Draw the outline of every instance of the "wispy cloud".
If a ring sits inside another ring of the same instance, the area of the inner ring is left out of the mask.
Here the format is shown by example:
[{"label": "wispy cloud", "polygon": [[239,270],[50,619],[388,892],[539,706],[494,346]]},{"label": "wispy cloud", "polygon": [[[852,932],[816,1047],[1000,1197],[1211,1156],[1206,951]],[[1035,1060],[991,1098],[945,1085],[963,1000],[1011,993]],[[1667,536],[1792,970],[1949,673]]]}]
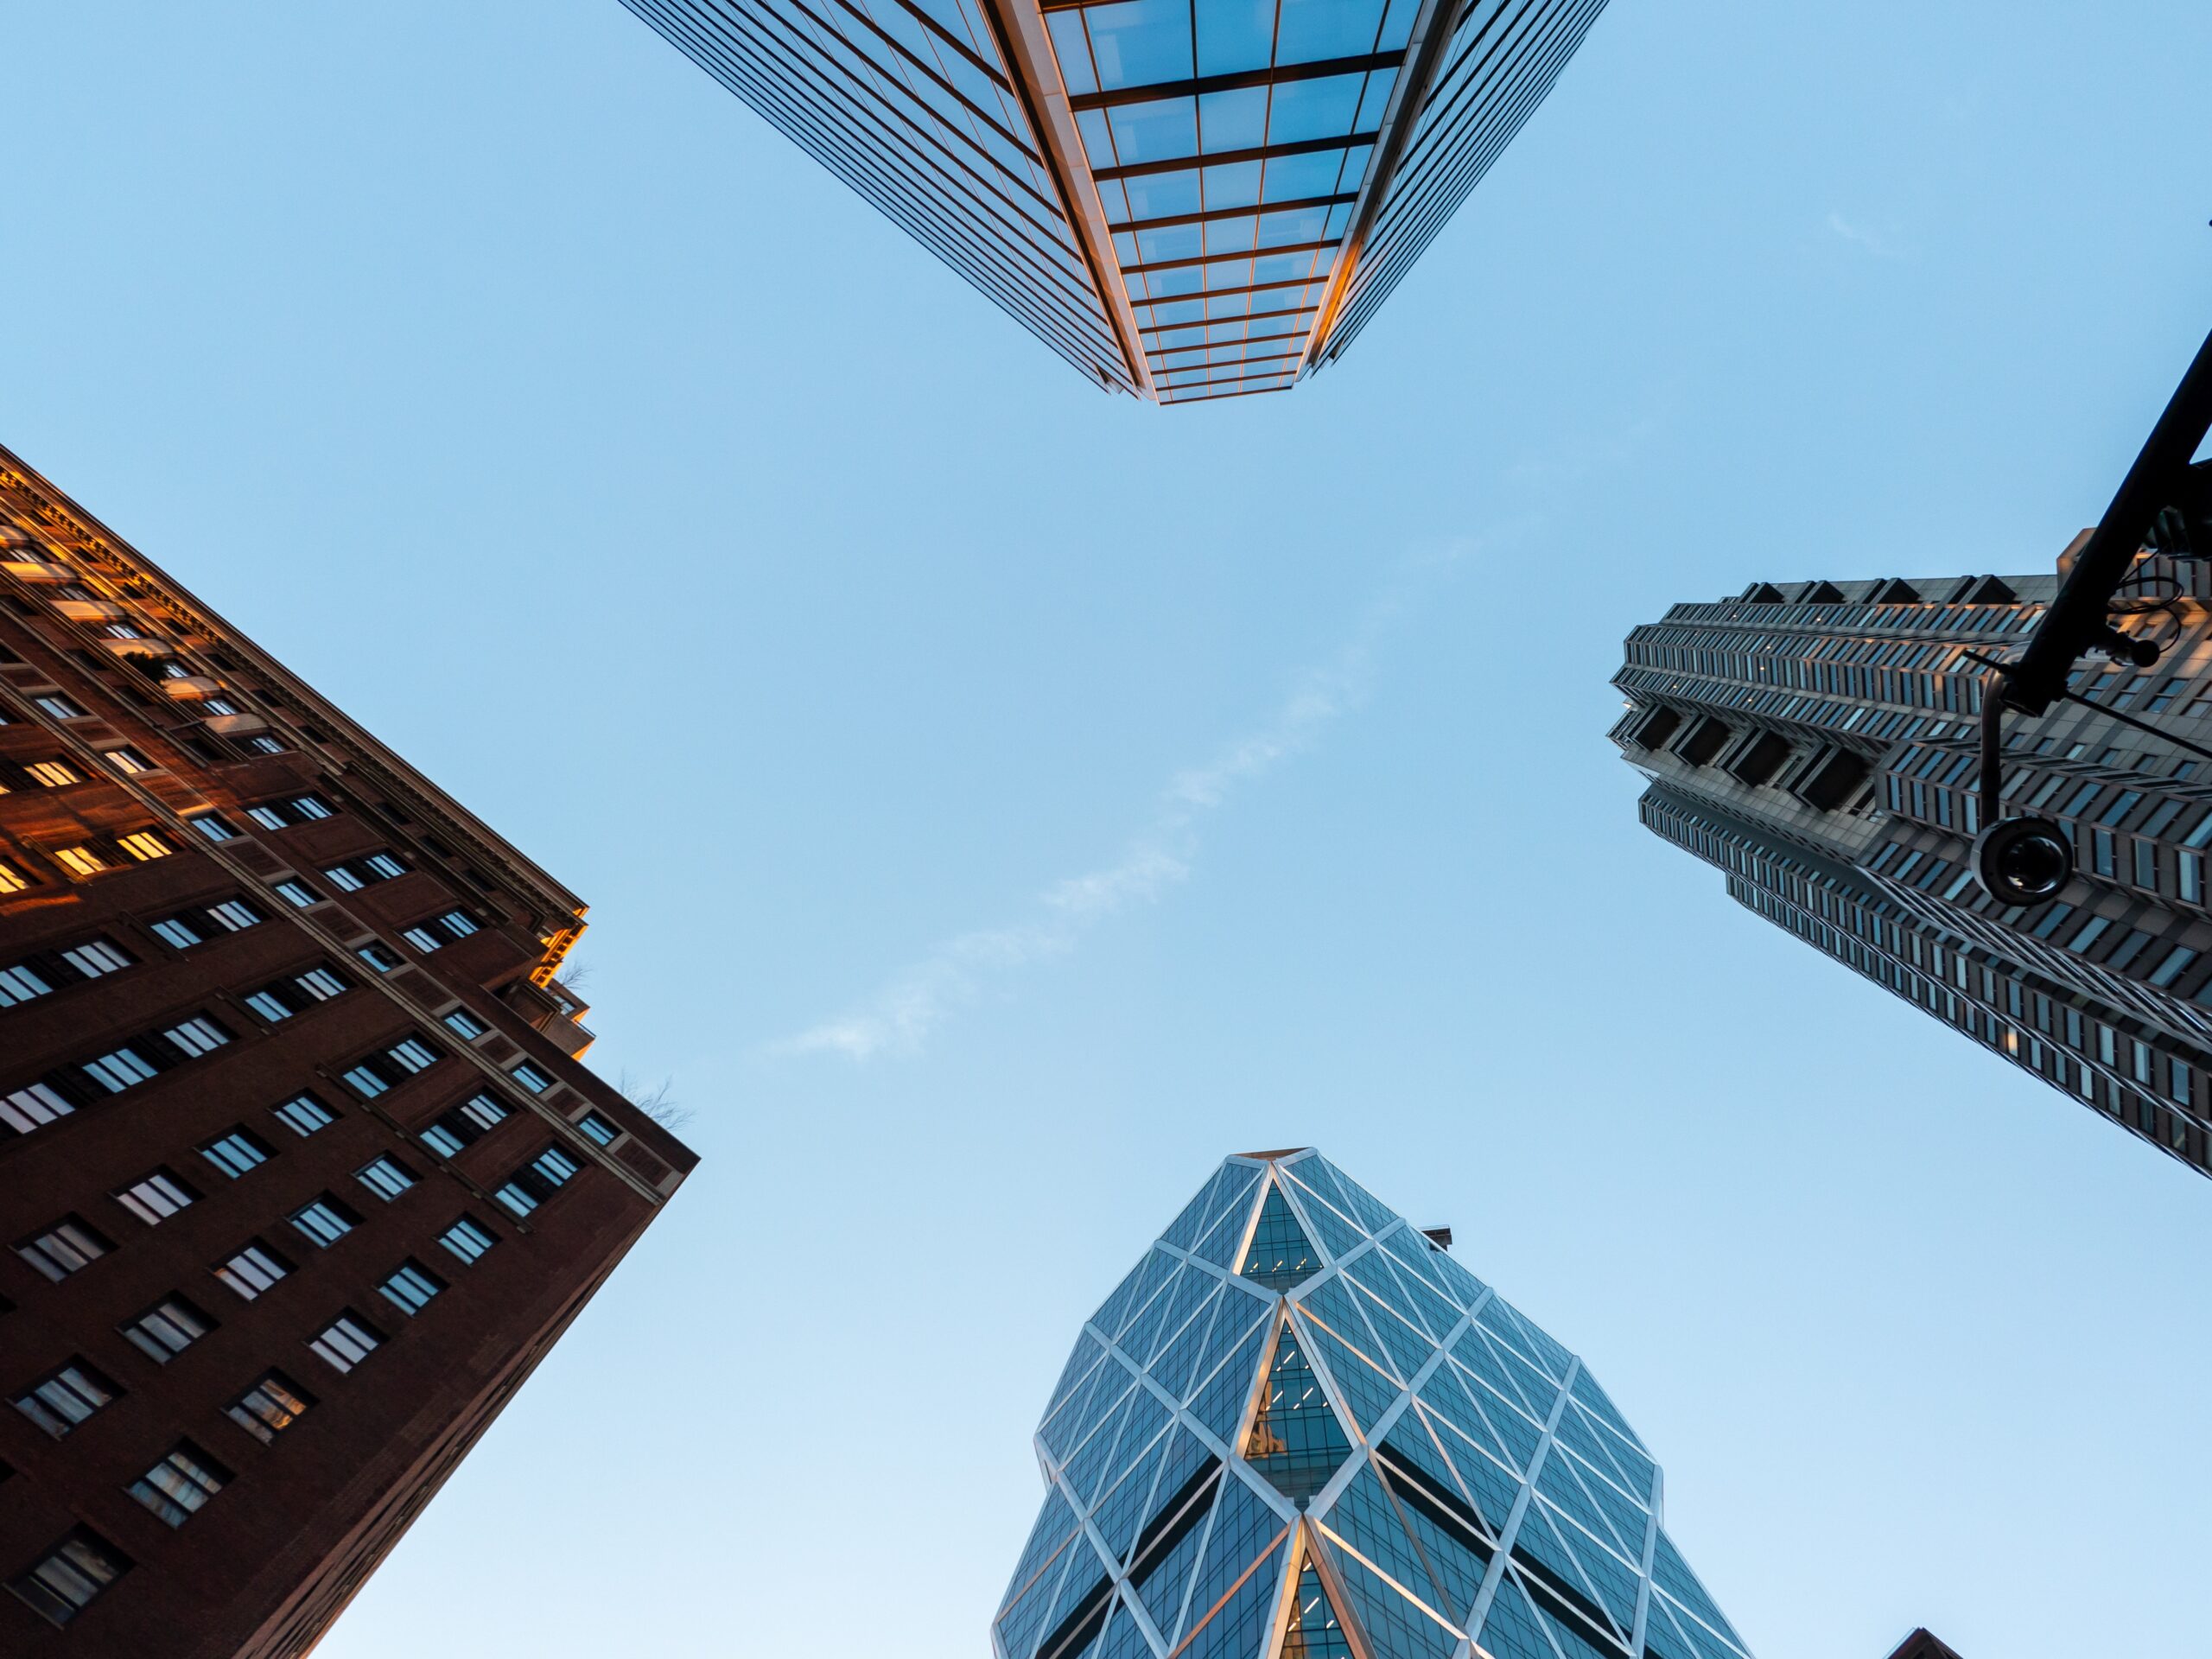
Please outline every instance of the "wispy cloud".
[{"label": "wispy cloud", "polygon": [[859,1061],[918,1052],[942,1020],[984,995],[992,983],[1073,951],[1090,931],[1131,906],[1151,903],[1190,877],[1201,845],[1203,822],[1239,791],[1313,745],[1325,729],[1365,701],[1377,647],[1399,616],[1464,556],[1466,548],[1408,561],[1362,614],[1344,644],[1328,660],[1304,673],[1267,723],[1228,744],[1205,763],[1174,773],[1159,794],[1148,817],[1112,861],[1055,882],[1033,899],[1025,914],[1004,925],[963,932],[943,941],[856,1007],[773,1044],[770,1052],[788,1055],[835,1053]]},{"label": "wispy cloud", "polygon": [[1903,258],[1908,257],[1908,251],[1892,228],[1884,229],[1846,219],[1840,212],[1831,210],[1826,220],[1827,230],[1841,240],[1860,247],[1877,257],[1885,258]]}]

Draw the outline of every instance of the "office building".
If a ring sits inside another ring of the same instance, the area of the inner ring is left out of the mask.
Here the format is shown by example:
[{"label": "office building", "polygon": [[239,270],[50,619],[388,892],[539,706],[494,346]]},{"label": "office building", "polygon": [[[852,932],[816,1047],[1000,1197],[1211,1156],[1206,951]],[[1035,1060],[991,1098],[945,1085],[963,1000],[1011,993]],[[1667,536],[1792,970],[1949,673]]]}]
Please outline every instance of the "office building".
[{"label": "office building", "polygon": [[1229,1158],[1087,1322],[1049,1402],[1034,1444],[1048,1492],[992,1627],[995,1659],[1446,1659],[1471,1652],[1507,1659],[1740,1659],[1746,1649],[1662,1526],[1662,1476],[1650,1454],[1581,1362],[1459,1263],[1432,1233],[1414,1229],[1309,1148]]},{"label": "office building", "polygon": [[1956,1651],[1936,1637],[1924,1628],[1917,1629],[1890,1656],[1890,1659],[1962,1659]]},{"label": "office building", "polygon": [[2200,1173],[2212,1161],[2212,906],[2206,901],[2205,850],[2212,842],[2212,762],[2180,746],[2212,744],[2212,657],[2205,635],[2212,571],[2202,562],[2145,556],[2136,568],[2123,627],[2164,646],[2147,669],[2086,658],[2069,678],[2077,696],[2037,718],[2008,715],[2004,729],[2003,817],[2035,813],[2057,821],[2075,846],[2075,874],[2055,903],[2026,911],[1999,907],[1970,877],[1967,856],[1981,823],[1976,753],[1984,669],[1971,658],[2014,654],[2056,594],[2056,575],[1755,583],[1733,600],[1675,605],[1662,622],[1634,629],[1616,683],[1630,705],[1611,735],[1648,782],[1639,812],[1651,830],[1720,868],[1731,897]]},{"label": "office building", "polygon": [[1605,0],[888,0],[879,5],[798,0],[625,0],[630,9],[1103,389],[1171,404],[1278,390],[1341,355],[1543,98]]},{"label": "office building", "polygon": [[665,1204],[696,1160],[683,1145],[576,1060],[591,1039],[556,972],[583,924],[577,897],[10,453],[0,454],[0,1653],[273,1659],[307,1652]]}]

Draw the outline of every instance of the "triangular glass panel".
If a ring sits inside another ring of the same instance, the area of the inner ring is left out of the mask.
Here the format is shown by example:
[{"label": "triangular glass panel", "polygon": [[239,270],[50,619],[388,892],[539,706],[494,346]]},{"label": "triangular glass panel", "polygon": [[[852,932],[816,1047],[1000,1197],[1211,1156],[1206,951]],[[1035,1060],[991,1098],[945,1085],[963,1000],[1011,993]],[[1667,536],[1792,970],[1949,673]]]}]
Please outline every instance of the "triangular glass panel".
[{"label": "triangular glass panel", "polygon": [[1595,1537],[1625,1553],[1626,1543],[1612,1536],[1611,1529],[1602,1518],[1593,1501],[1573,1471],[1570,1458],[1554,1450],[1546,1458],[1536,1484],[1539,1493]]},{"label": "triangular glass panel", "polygon": [[1108,1338],[1118,1333],[1143,1300],[1148,1297],[1164,1276],[1164,1269],[1178,1265],[1175,1258],[1155,1248],[1152,1249],[1134,1267],[1093,1314],[1091,1323]]},{"label": "triangular glass panel", "polygon": [[1559,1616],[1548,1608],[1539,1605],[1536,1611],[1567,1659],[1620,1659],[1617,1649],[1602,1646],[1592,1640],[1577,1624]]},{"label": "triangular glass panel", "polygon": [[1287,1524],[1242,1478],[1224,1470],[1222,1491],[1198,1572],[1194,1574],[1185,1618],[1186,1628],[1194,1630],[1207,1618],[1250,1568],[1287,1531]]},{"label": "triangular glass panel", "polygon": [[1279,1659],[1355,1659],[1355,1655],[1315,1567],[1309,1557],[1302,1560],[1283,1643],[1279,1651]]},{"label": "triangular glass panel", "polygon": [[1112,1573],[1101,1564],[1088,1539],[1080,1539],[1071,1552],[1073,1555],[1044,1634],[1035,1650],[1037,1659],[1079,1659],[1095,1642],[1103,1625],[1113,1591]]},{"label": "triangular glass panel", "polygon": [[[1402,1377],[1410,1382],[1426,1364],[1435,1349],[1428,1338],[1400,1317],[1379,1297],[1373,1297],[1372,1290],[1363,1279],[1354,1279],[1363,1294],[1373,1298],[1374,1305],[1363,1306],[1370,1325]],[[1352,1270],[1346,1269],[1346,1279],[1353,1279]]]},{"label": "triangular glass panel", "polygon": [[1373,1465],[1361,1467],[1326,1512],[1323,1523],[1329,1531],[1416,1597],[1434,1605],[1440,1601],[1395,1505],[1386,1492]]},{"label": "triangular glass panel", "polygon": [[[1280,1538],[1204,1625],[1198,1626],[1178,1659],[1252,1659],[1260,1653],[1275,1609],[1285,1543]],[[1201,1616],[1194,1592],[1191,1617],[1193,1621]]]},{"label": "triangular glass panel", "polygon": [[1162,1462],[1166,1456],[1167,1436],[1144,1446],[1122,1478],[1109,1488],[1092,1517],[1117,1563],[1125,1559],[1151,1501]]},{"label": "triangular glass panel", "polygon": [[1473,1308],[1487,1292],[1488,1287],[1446,1252],[1433,1256],[1432,1262],[1438,1272],[1447,1295],[1465,1307]]},{"label": "triangular glass panel", "polygon": [[1407,1287],[1407,1302],[1439,1341],[1448,1336],[1464,1314],[1430,1277],[1406,1264],[1408,1256],[1433,1254],[1426,1241],[1409,1230],[1402,1230],[1384,1241],[1383,1247]]},{"label": "triangular glass panel", "polygon": [[1132,1359],[1141,1365],[1153,1350],[1165,1319],[1176,1303],[1176,1286],[1185,1280],[1206,1277],[1201,1270],[1184,1266],[1156,1293],[1116,1340],[1118,1346]]},{"label": "triangular glass panel", "polygon": [[1191,1414],[1225,1442],[1233,1444],[1243,1416],[1256,1391],[1259,1363],[1266,1330],[1263,1325],[1254,1330],[1198,1394],[1189,1408]]},{"label": "triangular glass panel", "polygon": [[1001,1606],[1009,1604],[1025,1589],[1046,1559],[1056,1557],[1059,1548],[1074,1531],[1078,1518],[1057,1484],[1048,1491],[1047,1497],[1013,1575]]},{"label": "triangular glass panel", "polygon": [[1196,1380],[1193,1373],[1206,1348],[1211,1331],[1221,1303],[1218,1287],[1215,1287],[1216,1294],[1205,1302],[1180,1332],[1172,1338],[1160,1358],[1150,1367],[1154,1379],[1179,1399],[1186,1397]]},{"label": "triangular glass panel", "polygon": [[1371,1433],[1401,1394],[1396,1385],[1318,1323],[1300,1325],[1310,1354],[1318,1354],[1363,1433]]},{"label": "triangular glass panel", "polygon": [[1509,1457],[1468,1391],[1469,1384],[1462,1379],[1464,1374],[1450,1363],[1438,1366],[1424,1382],[1417,1396],[1422,1404],[1473,1442],[1496,1453],[1503,1462]]},{"label": "triangular glass panel", "polygon": [[1165,1242],[1184,1249],[1189,1249],[1217,1212],[1221,1196],[1233,1177],[1240,1172],[1237,1166],[1225,1164],[1219,1167],[1161,1236]]},{"label": "triangular glass panel", "polygon": [[1446,1440],[1452,1460],[1477,1508],[1501,1537],[1524,1485],[1484,1452],[1453,1440]]},{"label": "triangular glass panel", "polygon": [[1206,1521],[1219,1488],[1217,1478],[1179,1510],[1152,1548],[1136,1563],[1129,1579],[1153,1623],[1172,1649],[1191,1575],[1203,1545]]},{"label": "triangular glass panel", "polygon": [[1385,1351],[1370,1329],[1345,1279],[1340,1274],[1319,1282],[1298,1305],[1304,1312],[1329,1326],[1337,1338],[1370,1357],[1379,1370],[1386,1370],[1389,1363]]},{"label": "triangular glass panel", "polygon": [[1080,1569],[1086,1568],[1093,1554],[1077,1534],[1071,1536],[1070,1545],[1052,1555],[1048,1565],[999,1617],[994,1627],[1008,1659],[1030,1659],[1067,1572],[1071,1560]]},{"label": "triangular glass panel", "polygon": [[1252,1187],[1248,1184],[1194,1249],[1194,1254],[1214,1265],[1228,1268],[1233,1265],[1252,1211]]},{"label": "triangular glass panel", "polygon": [[1541,1631],[1534,1609],[1515,1576],[1510,1571],[1502,1580],[1488,1611],[1478,1638],[1479,1647],[1495,1659],[1557,1659],[1554,1649]]},{"label": "triangular glass panel", "polygon": [[1364,1236],[1349,1221],[1308,1189],[1300,1192],[1300,1208],[1332,1259],[1340,1260],[1364,1242]]},{"label": "triangular glass panel", "polygon": [[1663,1529],[1657,1536],[1654,1568],[1655,1581],[1688,1610],[1728,1640],[1729,1643],[1741,1651],[1743,1643],[1688,1567]]},{"label": "triangular glass panel", "polygon": [[1152,1659],[1152,1650],[1148,1642],[1126,1608],[1117,1605],[1112,1612],[1109,1622],[1096,1649],[1096,1659]]},{"label": "triangular glass panel", "polygon": [[[1619,1446],[1618,1438],[1599,1428],[1580,1407],[1571,1407],[1560,1414],[1554,1431],[1560,1440],[1572,1448],[1584,1463],[1617,1485],[1635,1489],[1632,1478],[1624,1474],[1617,1459],[1611,1456],[1607,1442]],[[1641,1490],[1648,1497],[1648,1485]]]},{"label": "triangular glass panel", "polygon": [[1400,1217],[1337,1167],[1320,1159],[1319,1163],[1335,1180],[1346,1202],[1345,1208],[1371,1233],[1378,1233]]},{"label": "triangular glass panel", "polygon": [[1345,1550],[1331,1551],[1331,1562],[1346,1591],[1352,1615],[1376,1659],[1448,1659],[1458,1644],[1458,1637]]},{"label": "triangular glass panel", "polygon": [[1641,1450],[1641,1444],[1601,1387],[1597,1383],[1586,1368],[1577,1373],[1571,1390],[1575,1398],[1589,1408],[1598,1417]]},{"label": "triangular glass panel", "polygon": [[1416,1408],[1401,1414],[1382,1445],[1400,1468],[1409,1469],[1450,1497],[1450,1502],[1466,1506],[1461,1481],[1436,1439],[1436,1426]]},{"label": "triangular glass panel", "polygon": [[1611,1538],[1623,1555],[1640,1564],[1649,1518],[1645,1512],[1625,1498],[1617,1489],[1577,1459],[1570,1459],[1584,1490],[1590,1495],[1611,1527]]},{"label": "triangular glass panel", "polygon": [[1442,1506],[1421,1484],[1401,1474],[1397,1480],[1385,1480],[1427,1565],[1438,1597],[1433,1605],[1452,1621],[1463,1626],[1484,1580],[1491,1552],[1465,1531],[1465,1522]]},{"label": "triangular glass panel", "polygon": [[1580,1603],[1587,1605],[1594,1618],[1599,1604],[1593,1586],[1587,1582],[1579,1564],[1541,1504],[1533,1501],[1525,1507],[1512,1547],[1516,1558],[1526,1558],[1546,1570]]},{"label": "triangular glass panel", "polygon": [[1244,1278],[1268,1289],[1281,1293],[1294,1287],[1321,1269],[1321,1260],[1278,1186],[1271,1181],[1253,1237],[1238,1271]]},{"label": "triangular glass panel", "polygon": [[1147,1363],[1167,1348],[1197,1308],[1217,1288],[1217,1282],[1202,1272],[1186,1268],[1171,1285],[1170,1299],[1158,1305],[1161,1311],[1143,1349],[1128,1348],[1133,1356]]},{"label": "triangular glass panel", "polygon": [[1262,1387],[1259,1407],[1243,1446],[1243,1458],[1294,1503],[1318,1492],[1353,1450],[1303,1352],[1301,1340],[1287,1321],[1280,1329]]},{"label": "triangular glass panel", "polygon": [[1048,1402],[1044,1414],[1048,1417],[1066,1400],[1075,1387],[1104,1354],[1103,1347],[1087,1332],[1079,1335],[1074,1348]]}]

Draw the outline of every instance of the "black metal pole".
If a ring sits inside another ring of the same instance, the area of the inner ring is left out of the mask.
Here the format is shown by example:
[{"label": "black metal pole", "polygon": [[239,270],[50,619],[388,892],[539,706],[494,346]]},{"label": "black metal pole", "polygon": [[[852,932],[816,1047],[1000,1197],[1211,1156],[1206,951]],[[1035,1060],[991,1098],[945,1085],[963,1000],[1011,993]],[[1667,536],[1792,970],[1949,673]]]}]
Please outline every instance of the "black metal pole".
[{"label": "black metal pole", "polygon": [[2186,469],[2212,422],[2212,334],[2208,336],[2020,658],[2000,676],[2002,701],[2031,715],[2042,714],[2064,689],[2067,676],[2077,659],[2107,634],[2109,604],[2160,510],[2177,502]]}]

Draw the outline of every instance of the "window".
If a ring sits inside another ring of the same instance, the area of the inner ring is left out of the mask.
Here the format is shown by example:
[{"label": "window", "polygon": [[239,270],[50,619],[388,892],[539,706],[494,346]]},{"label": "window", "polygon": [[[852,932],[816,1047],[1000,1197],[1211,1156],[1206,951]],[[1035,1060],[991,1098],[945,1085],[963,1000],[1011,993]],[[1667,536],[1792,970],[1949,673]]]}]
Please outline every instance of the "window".
[{"label": "window", "polygon": [[525,1062],[515,1065],[509,1074],[513,1080],[533,1094],[541,1094],[551,1086],[552,1080],[531,1064]]},{"label": "window", "polygon": [[153,932],[175,949],[186,950],[220,933],[238,931],[258,924],[265,918],[252,906],[241,899],[231,899],[201,908],[187,910],[151,924]]},{"label": "window", "polygon": [[83,774],[67,763],[60,760],[49,760],[27,763],[22,769],[32,781],[43,787],[60,787],[84,781]]},{"label": "window", "polygon": [[56,1370],[14,1402],[17,1410],[51,1437],[59,1440],[115,1398],[121,1391],[86,1361],[76,1359]]},{"label": "window", "polygon": [[437,918],[440,925],[446,930],[449,937],[456,939],[466,937],[478,931],[478,924],[463,911],[454,910],[444,913]]},{"label": "window", "polygon": [[442,1016],[442,1023],[463,1039],[472,1040],[485,1034],[488,1029],[482,1021],[466,1008],[455,1008]]},{"label": "window", "polygon": [[359,958],[379,973],[390,972],[404,965],[403,960],[381,942],[372,941],[356,948],[355,953]]},{"label": "window", "polygon": [[99,977],[133,964],[136,958],[104,937],[58,952],[37,952],[12,967],[0,968],[0,1009],[14,1007],[69,985]]},{"label": "window", "polygon": [[75,1106],[45,1081],[28,1084],[0,1098],[0,1124],[22,1135],[75,1111]]},{"label": "window", "polygon": [[29,878],[13,863],[4,859],[0,859],[0,894],[9,894],[26,891],[30,884]]},{"label": "window", "polygon": [[81,977],[87,980],[102,976],[132,964],[135,958],[103,937],[61,952],[61,959]]},{"label": "window", "polygon": [[2160,964],[2149,976],[2149,982],[2162,988],[2170,987],[2196,958],[2198,953],[2187,946],[2175,946]]},{"label": "window", "polygon": [[200,1195],[166,1168],[158,1170],[113,1194],[118,1202],[148,1225],[155,1225],[196,1201]]},{"label": "window", "polygon": [[386,1203],[395,1199],[415,1184],[415,1176],[390,1155],[381,1155],[357,1172],[357,1179]]},{"label": "window", "polygon": [[311,1135],[334,1122],[334,1114],[314,1095],[303,1093],[281,1103],[273,1109],[276,1116],[302,1137]]},{"label": "window", "polygon": [[418,1132],[418,1137],[441,1157],[451,1158],[509,1116],[507,1109],[490,1095],[480,1092]]},{"label": "window", "polygon": [[119,838],[118,844],[128,855],[137,861],[149,861],[168,855],[174,850],[165,838],[156,831],[145,830],[126,835]]},{"label": "window", "polygon": [[321,898],[302,882],[295,878],[286,878],[272,883],[273,889],[288,902],[297,907],[305,908],[321,902]]},{"label": "window", "polygon": [[239,832],[218,813],[211,810],[191,815],[187,817],[188,823],[211,842],[222,842],[237,838]]},{"label": "window", "polygon": [[273,1442],[277,1433],[289,1427],[315,1403],[313,1398],[280,1372],[271,1371],[227,1409],[227,1415],[249,1434],[266,1444]]},{"label": "window", "polygon": [[494,1196],[518,1217],[526,1216],[575,1174],[581,1166],[561,1147],[550,1146],[496,1191]]},{"label": "window", "polygon": [[89,717],[86,710],[66,696],[57,692],[35,695],[32,700],[40,709],[57,719],[79,719]]},{"label": "window", "polygon": [[162,1035],[189,1058],[202,1055],[230,1041],[230,1033],[205,1016],[195,1016],[164,1031]]},{"label": "window", "polygon": [[57,1282],[109,1252],[114,1246],[80,1217],[73,1214],[52,1225],[40,1234],[15,1246],[16,1255],[49,1281]]},{"label": "window", "polygon": [[190,1441],[183,1442],[126,1489],[130,1494],[173,1529],[181,1526],[232,1478],[231,1473]]},{"label": "window", "polygon": [[213,1269],[214,1275],[242,1300],[253,1300],[293,1271],[289,1262],[257,1238]]},{"label": "window", "polygon": [[109,765],[124,775],[132,775],[153,770],[153,764],[141,751],[128,746],[119,746],[103,752],[103,757]]},{"label": "window", "polygon": [[619,1131],[595,1112],[588,1112],[575,1122],[575,1127],[596,1144],[605,1147],[616,1138]]},{"label": "window", "polygon": [[165,1363],[213,1328],[213,1322],[193,1305],[172,1296],[120,1329],[125,1338],[156,1363]]},{"label": "window", "polygon": [[491,1249],[496,1242],[494,1236],[484,1226],[471,1217],[464,1216],[456,1220],[440,1237],[439,1243],[463,1264],[473,1264]]},{"label": "window", "polygon": [[246,740],[243,747],[250,753],[262,754],[273,754],[283,753],[283,746],[273,738],[265,734],[259,734]]},{"label": "window", "polygon": [[290,1218],[295,1228],[316,1248],[327,1248],[359,1224],[360,1217],[327,1193],[296,1211]]},{"label": "window", "polygon": [[443,942],[425,928],[416,926],[404,930],[402,936],[410,945],[419,951],[426,954],[436,950]]},{"label": "window", "polygon": [[200,1148],[204,1158],[228,1178],[237,1179],[267,1160],[272,1149],[241,1125]]},{"label": "window", "polygon": [[319,966],[249,994],[243,1000],[255,1013],[271,1023],[277,1023],[342,993],[348,987],[327,967]]},{"label": "window", "polygon": [[129,1569],[133,1563],[104,1539],[86,1529],[79,1528],[67,1535],[31,1569],[10,1582],[10,1590],[49,1622],[58,1626],[66,1624]]},{"label": "window", "polygon": [[315,795],[305,795],[292,798],[287,804],[301,822],[327,818],[333,816],[333,810]]},{"label": "window", "polygon": [[419,1038],[408,1037],[385,1051],[365,1058],[342,1074],[345,1081],[365,1097],[373,1098],[435,1064],[441,1055]]},{"label": "window", "polygon": [[361,861],[376,879],[389,880],[406,873],[406,867],[390,853],[381,851],[368,855]]},{"label": "window", "polygon": [[357,892],[367,884],[348,864],[341,863],[337,865],[324,868],[321,872],[326,880],[340,892]]},{"label": "window", "polygon": [[400,1266],[380,1287],[381,1292],[403,1316],[410,1317],[417,1313],[444,1287],[444,1283],[412,1259]]},{"label": "window", "polygon": [[105,860],[90,847],[78,845],[53,849],[51,855],[56,863],[67,874],[81,878],[99,873],[110,868]]},{"label": "window", "polygon": [[349,1372],[384,1343],[383,1334],[350,1310],[340,1316],[308,1343],[310,1349],[340,1374]]}]

